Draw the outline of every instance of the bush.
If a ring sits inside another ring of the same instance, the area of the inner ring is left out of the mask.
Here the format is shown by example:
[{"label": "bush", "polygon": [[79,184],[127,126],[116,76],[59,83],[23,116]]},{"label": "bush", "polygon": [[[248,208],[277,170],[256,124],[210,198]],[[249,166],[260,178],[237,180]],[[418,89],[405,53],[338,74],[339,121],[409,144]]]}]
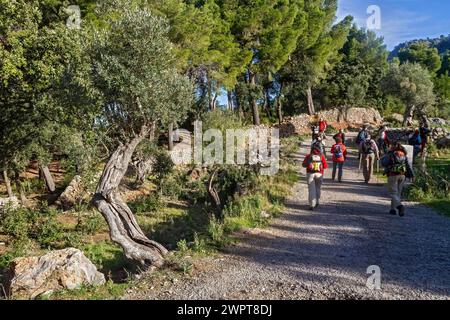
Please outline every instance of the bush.
[{"label": "bush", "polygon": [[136,213],[139,214],[148,213],[152,213],[157,211],[165,207],[165,204],[158,193],[152,193],[148,195],[128,204],[131,210]]},{"label": "bush", "polygon": [[181,175],[173,174],[171,174],[167,176],[160,182],[160,186],[159,186],[161,194],[170,198],[176,200],[184,196],[185,192],[183,187],[186,183]]},{"label": "bush", "polygon": [[105,221],[103,217],[95,211],[92,211],[86,218],[81,216],[81,214],[78,218],[78,222],[76,227],[75,230],[83,234],[93,235],[94,234],[98,232],[104,225]]},{"label": "bush", "polygon": [[56,220],[57,212],[46,205],[41,205],[36,209],[21,208],[15,209],[7,209],[0,222],[0,231],[6,235],[11,237],[14,241],[23,242],[30,240],[34,240],[38,242],[40,246],[45,248],[54,247],[59,247],[64,236],[62,224]]}]

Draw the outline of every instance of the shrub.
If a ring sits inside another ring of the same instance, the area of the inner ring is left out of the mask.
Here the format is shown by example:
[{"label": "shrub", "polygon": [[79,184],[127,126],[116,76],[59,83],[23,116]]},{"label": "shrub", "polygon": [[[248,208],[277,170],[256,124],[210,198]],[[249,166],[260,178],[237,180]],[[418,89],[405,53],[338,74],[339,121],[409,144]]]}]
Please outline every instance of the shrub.
[{"label": "shrub", "polygon": [[184,196],[185,192],[183,187],[186,183],[187,182],[183,181],[183,176],[182,176],[178,174],[171,174],[167,176],[160,182],[160,186],[159,186],[161,194],[170,198],[176,200]]},{"label": "shrub", "polygon": [[158,193],[152,193],[148,195],[128,204],[131,210],[136,213],[139,214],[148,213],[152,213],[157,211],[165,207],[165,204]]},{"label": "shrub", "polygon": [[213,241],[217,242],[221,242],[224,238],[224,227],[222,223],[215,218],[213,217],[210,221],[208,228],[208,231],[209,235]]},{"label": "shrub", "polygon": [[64,235],[62,224],[56,220],[57,213],[54,209],[49,209],[47,205],[42,204],[36,209],[21,208],[13,209],[7,209],[0,222],[0,231],[8,236],[12,237],[14,241],[23,242],[34,240],[38,242],[41,246],[46,248],[51,247],[57,247],[61,245]]},{"label": "shrub", "polygon": [[82,217],[81,214],[78,218],[78,222],[76,227],[75,230],[83,234],[93,235],[94,234],[98,232],[104,225],[105,221],[103,217],[95,211],[93,211],[86,217]]}]

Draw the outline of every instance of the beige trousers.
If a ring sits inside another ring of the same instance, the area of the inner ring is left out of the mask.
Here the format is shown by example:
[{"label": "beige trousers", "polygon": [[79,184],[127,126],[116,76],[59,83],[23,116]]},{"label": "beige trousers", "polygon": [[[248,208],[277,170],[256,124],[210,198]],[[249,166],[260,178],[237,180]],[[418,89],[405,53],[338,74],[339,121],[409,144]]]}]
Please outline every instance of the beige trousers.
[{"label": "beige trousers", "polygon": [[369,154],[367,155],[362,155],[363,177],[364,176],[365,181],[370,181],[371,178],[373,174],[373,171],[375,159],[375,154]]},{"label": "beige trousers", "polygon": [[402,192],[406,179],[404,175],[400,175],[396,176],[389,176],[388,179],[388,191],[391,198],[391,209],[395,209],[394,210],[398,208],[398,206],[402,205],[401,200],[401,196]]},{"label": "beige trousers", "polygon": [[315,207],[319,203],[321,195],[321,188],[323,179],[323,175],[320,173],[308,173],[307,175],[307,179],[309,195],[309,204],[311,207]]}]

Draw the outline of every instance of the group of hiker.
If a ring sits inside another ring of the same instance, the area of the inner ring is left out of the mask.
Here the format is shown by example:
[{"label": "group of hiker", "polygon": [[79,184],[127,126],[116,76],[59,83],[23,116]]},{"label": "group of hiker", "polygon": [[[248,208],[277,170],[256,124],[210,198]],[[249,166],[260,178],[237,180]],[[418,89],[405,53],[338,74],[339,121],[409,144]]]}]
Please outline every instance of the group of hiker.
[{"label": "group of hiker", "polygon": [[[390,214],[394,215],[405,216],[405,208],[401,201],[401,194],[407,178],[413,179],[412,163],[408,160],[408,153],[404,146],[399,142],[395,141],[389,141],[387,127],[383,126],[380,130],[376,142],[371,136],[368,125],[364,125],[359,132],[355,141],[358,148],[358,159],[362,168],[365,184],[369,184],[373,175],[375,162],[381,163],[384,168],[384,172],[388,179],[388,191],[391,198],[391,207]],[[326,138],[325,131],[327,127],[327,123],[321,117],[316,126],[312,127],[313,131],[311,149],[310,153],[306,155],[302,165],[307,170],[307,180],[309,195],[309,202],[310,210],[314,210],[320,205],[321,191],[323,180],[324,171],[328,168],[326,149],[324,141]],[[345,132],[341,129],[338,133],[333,136],[334,142],[330,150],[333,165],[332,170],[332,181],[336,181],[336,176],[339,183],[343,182],[343,168],[347,158],[347,149],[346,145]],[[416,156],[416,146],[420,146],[417,152],[423,152],[426,145],[426,137],[430,132],[425,132],[426,126],[422,129],[418,129],[410,138],[409,144],[414,145],[414,152]],[[425,140],[421,140],[421,135],[425,135]]]}]

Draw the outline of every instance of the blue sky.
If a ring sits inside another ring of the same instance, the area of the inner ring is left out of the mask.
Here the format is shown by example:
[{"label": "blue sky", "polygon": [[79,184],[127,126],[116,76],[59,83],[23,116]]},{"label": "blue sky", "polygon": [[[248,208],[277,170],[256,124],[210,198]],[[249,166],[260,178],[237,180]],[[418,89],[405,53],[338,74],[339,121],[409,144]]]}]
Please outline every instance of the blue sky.
[{"label": "blue sky", "polygon": [[367,13],[367,8],[371,5],[376,5],[380,8],[381,18],[381,30],[374,30],[378,35],[383,36],[389,50],[391,50],[398,44],[405,41],[420,38],[432,38],[450,34],[450,0],[339,0],[339,6],[337,14],[338,20],[340,20],[349,14],[355,18],[355,22],[361,27],[367,27],[366,20],[371,15]]}]

